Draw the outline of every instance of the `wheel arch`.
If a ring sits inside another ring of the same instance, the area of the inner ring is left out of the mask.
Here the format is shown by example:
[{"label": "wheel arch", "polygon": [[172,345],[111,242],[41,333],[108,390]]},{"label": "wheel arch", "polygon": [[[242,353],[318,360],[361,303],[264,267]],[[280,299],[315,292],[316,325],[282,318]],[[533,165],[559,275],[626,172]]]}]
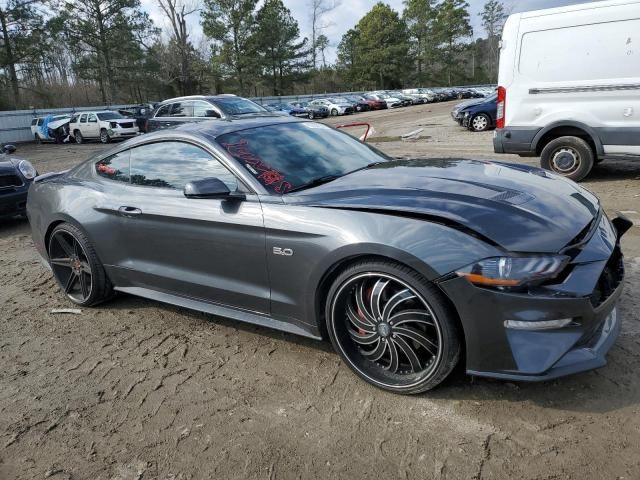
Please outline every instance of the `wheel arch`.
[{"label": "wheel arch", "polygon": [[551,124],[539,131],[534,138],[532,144],[532,151],[533,149],[538,157],[546,145],[554,139],[564,136],[573,136],[584,139],[591,147],[596,158],[601,158],[604,154],[604,149],[598,134],[592,127],[577,121],[559,121]]},{"label": "wheel arch", "polygon": [[[361,253],[342,258],[334,263],[327,269],[317,285],[315,290],[314,301],[314,312],[318,330],[323,339],[328,340],[328,333],[325,318],[325,306],[329,292],[334,282],[341,273],[350,266],[356,263],[365,261],[392,262],[404,267],[409,268],[424,277],[426,281],[432,283],[440,293],[441,298],[446,304],[452,314],[453,319],[456,323],[459,335],[461,360],[460,365],[466,365],[466,349],[467,343],[466,332],[458,310],[452,300],[437,282],[432,281],[439,277],[434,277],[425,272],[425,268],[415,268],[417,264],[412,265],[412,262],[401,261],[392,254],[370,253]],[[427,265],[426,271],[432,270]],[[424,264],[419,259],[418,262]]]},{"label": "wheel arch", "polygon": [[[354,263],[364,261],[391,261],[410,268],[420,274],[428,281],[432,281],[439,277],[438,273],[423,261],[406,252],[391,247],[380,245],[372,245],[367,248],[357,247],[346,247],[335,253],[312,274],[308,290],[306,310],[309,318],[313,319],[312,323],[318,328],[323,338],[327,338],[324,309],[329,291],[333,283],[340,273]],[[443,291],[443,296],[446,297]]]}]

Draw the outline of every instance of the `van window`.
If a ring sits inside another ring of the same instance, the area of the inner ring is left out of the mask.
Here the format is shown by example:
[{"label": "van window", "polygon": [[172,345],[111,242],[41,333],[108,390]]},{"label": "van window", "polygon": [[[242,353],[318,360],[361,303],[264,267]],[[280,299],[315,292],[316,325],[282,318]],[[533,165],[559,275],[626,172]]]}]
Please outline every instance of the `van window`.
[{"label": "van window", "polygon": [[31,126],[36,126],[37,122],[38,119],[36,118],[34,118],[31,123]]},{"label": "van window", "polygon": [[519,72],[530,79],[542,82],[581,81],[632,78],[639,78],[640,49],[635,46],[639,40],[640,18],[622,21],[578,26],[526,33],[523,35],[519,65]]}]

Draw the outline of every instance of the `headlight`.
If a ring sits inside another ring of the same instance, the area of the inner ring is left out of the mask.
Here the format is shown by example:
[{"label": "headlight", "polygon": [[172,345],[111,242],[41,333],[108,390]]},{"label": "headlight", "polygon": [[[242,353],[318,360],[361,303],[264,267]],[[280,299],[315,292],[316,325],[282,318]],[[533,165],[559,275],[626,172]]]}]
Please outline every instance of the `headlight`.
[{"label": "headlight", "polygon": [[37,174],[36,170],[31,163],[25,160],[23,160],[18,163],[18,169],[25,178],[29,180],[33,179]]},{"label": "headlight", "polygon": [[471,112],[466,111],[468,112],[464,112],[464,117],[469,117],[470,113]]},{"label": "headlight", "polygon": [[110,122],[110,127],[113,128],[117,128],[118,124],[117,122]]},{"label": "headlight", "polygon": [[498,287],[515,287],[532,282],[545,280],[553,278],[559,274],[569,261],[569,257],[558,255],[537,255],[535,256],[509,257],[494,257],[485,259],[458,270],[456,274],[465,278],[476,285]]}]

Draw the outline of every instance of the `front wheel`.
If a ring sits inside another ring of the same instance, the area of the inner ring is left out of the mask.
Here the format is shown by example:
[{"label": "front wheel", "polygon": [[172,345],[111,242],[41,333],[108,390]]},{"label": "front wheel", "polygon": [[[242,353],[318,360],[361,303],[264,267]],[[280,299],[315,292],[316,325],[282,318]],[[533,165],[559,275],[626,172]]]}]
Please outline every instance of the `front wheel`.
[{"label": "front wheel", "polygon": [[109,298],[112,293],[112,286],[94,249],[84,233],[72,224],[62,223],[56,227],[51,234],[48,245],[49,262],[56,281],[63,290],[64,294],[73,302],[82,306],[91,306],[99,303]]},{"label": "front wheel", "polygon": [[328,333],[334,348],[349,367],[360,377],[374,386],[400,394],[416,394],[433,388],[442,382],[451,372],[457,363],[461,352],[457,319],[440,292],[420,275],[407,267],[392,262],[380,261],[362,261],[348,268],[340,274],[329,291],[325,313]]},{"label": "front wheel", "polygon": [[481,132],[485,131],[489,128],[491,123],[488,115],[484,114],[480,114],[475,116],[471,120],[470,125],[470,129],[475,132]]},{"label": "front wheel", "polygon": [[76,143],[78,144],[82,144],[83,142],[83,137],[80,131],[79,130],[75,130],[74,133],[74,138]]},{"label": "front wheel", "polygon": [[106,129],[101,129],[100,134],[100,139],[101,143],[105,144],[110,142],[112,140],[111,139]]},{"label": "front wheel", "polygon": [[315,119],[315,115],[313,111],[311,111],[308,116],[310,120],[314,120]]},{"label": "front wheel", "polygon": [[334,108],[334,109],[331,110],[331,115],[334,116],[338,116],[338,110]]},{"label": "front wheel", "polygon": [[566,136],[552,140],[544,147],[541,153],[541,164],[542,168],[546,169],[575,181],[579,181],[585,178],[594,166],[594,152],[588,143],[580,137]]}]

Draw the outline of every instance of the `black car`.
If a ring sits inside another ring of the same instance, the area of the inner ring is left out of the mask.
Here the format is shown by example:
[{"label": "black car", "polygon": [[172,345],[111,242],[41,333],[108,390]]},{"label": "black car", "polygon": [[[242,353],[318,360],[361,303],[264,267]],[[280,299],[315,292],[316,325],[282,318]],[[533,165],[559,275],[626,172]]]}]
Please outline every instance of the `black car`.
[{"label": "black car", "polygon": [[343,99],[351,104],[356,112],[365,112],[371,110],[369,103],[363,97],[349,96],[342,96]]},{"label": "black car", "polygon": [[624,271],[619,239],[632,224],[621,216],[610,222],[597,197],[571,181],[538,168],[498,162],[451,159],[395,160],[349,135],[321,123],[275,115],[235,117],[225,121],[200,122],[137,137],[102,152],[69,171],[37,176],[29,192],[27,209],[35,247],[48,265],[67,299],[86,308],[111,299],[114,290],[318,339],[329,337],[337,353],[354,372],[370,384],[398,393],[418,393],[439,385],[461,361],[468,374],[515,380],[543,380],[600,367],[620,332],[621,319],[616,306],[622,292]]},{"label": "black car", "polygon": [[147,132],[174,127],[184,123],[189,123],[213,119],[225,119],[260,114],[273,115],[268,110],[254,102],[245,98],[232,95],[224,95],[206,96],[194,95],[169,99],[162,102],[147,121],[146,128]]},{"label": "black car", "polygon": [[153,114],[158,104],[156,103],[146,103],[118,110],[119,113],[125,117],[135,119],[136,124],[141,132],[146,132],[147,125],[147,121]]},{"label": "black car", "polygon": [[481,132],[495,127],[497,115],[497,94],[494,94],[476,103],[472,103],[459,110],[457,114],[462,116],[462,120],[461,125],[475,132]]},{"label": "black car", "polygon": [[291,104],[293,105],[302,108],[308,113],[308,119],[327,118],[330,114],[328,107],[307,102],[295,102]]},{"label": "black car", "polygon": [[0,219],[8,218],[26,214],[26,209],[27,193],[32,182],[38,173],[31,163],[26,160],[11,156],[17,149],[12,145],[4,145],[0,144]]}]

